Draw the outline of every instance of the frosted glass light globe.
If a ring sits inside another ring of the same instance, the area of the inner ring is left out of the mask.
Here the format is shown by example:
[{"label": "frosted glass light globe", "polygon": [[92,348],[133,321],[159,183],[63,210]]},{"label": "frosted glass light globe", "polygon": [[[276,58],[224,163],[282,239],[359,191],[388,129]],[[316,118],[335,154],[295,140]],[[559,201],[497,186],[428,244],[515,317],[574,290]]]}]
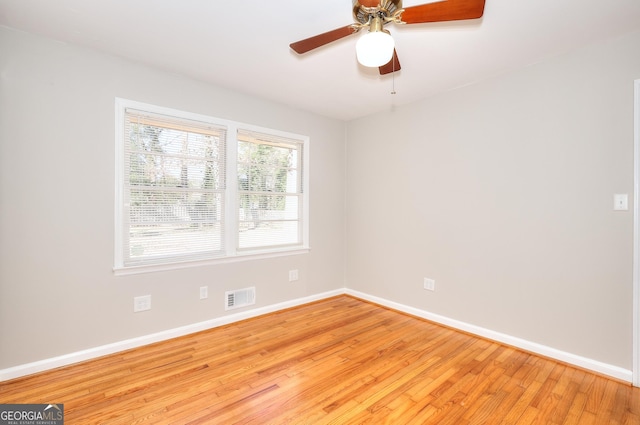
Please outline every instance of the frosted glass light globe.
[{"label": "frosted glass light globe", "polygon": [[377,31],[373,32],[369,32],[360,38],[356,44],[356,53],[358,62],[367,67],[378,67],[386,64],[392,59],[395,45],[394,41],[390,34],[382,31]]}]

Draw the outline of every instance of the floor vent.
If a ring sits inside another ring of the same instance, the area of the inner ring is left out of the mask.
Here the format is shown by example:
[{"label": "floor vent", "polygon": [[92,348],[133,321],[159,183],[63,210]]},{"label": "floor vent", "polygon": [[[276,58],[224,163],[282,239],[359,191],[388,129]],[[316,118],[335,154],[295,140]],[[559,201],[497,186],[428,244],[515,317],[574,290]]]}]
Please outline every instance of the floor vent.
[{"label": "floor vent", "polygon": [[225,309],[228,310],[255,304],[255,287],[247,288],[225,292]]}]

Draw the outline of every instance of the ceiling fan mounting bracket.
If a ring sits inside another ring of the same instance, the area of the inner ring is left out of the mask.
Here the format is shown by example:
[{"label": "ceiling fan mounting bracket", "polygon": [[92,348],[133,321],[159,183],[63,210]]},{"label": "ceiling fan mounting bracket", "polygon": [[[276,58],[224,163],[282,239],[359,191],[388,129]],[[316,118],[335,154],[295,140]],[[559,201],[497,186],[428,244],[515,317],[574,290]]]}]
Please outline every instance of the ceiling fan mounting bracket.
[{"label": "ceiling fan mounting bracket", "polygon": [[402,0],[382,0],[378,1],[364,0],[353,0],[353,14],[356,25],[360,24],[360,27],[369,25],[372,19],[377,17],[382,20],[383,25],[390,22],[399,23],[403,23],[401,20],[401,15],[404,10],[402,7]]}]

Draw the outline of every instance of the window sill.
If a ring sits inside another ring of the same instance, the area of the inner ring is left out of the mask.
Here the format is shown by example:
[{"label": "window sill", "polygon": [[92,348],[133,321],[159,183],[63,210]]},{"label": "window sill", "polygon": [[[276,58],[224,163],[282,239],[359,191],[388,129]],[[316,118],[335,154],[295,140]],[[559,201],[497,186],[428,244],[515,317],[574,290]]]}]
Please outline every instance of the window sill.
[{"label": "window sill", "polygon": [[257,252],[244,252],[231,256],[205,260],[197,261],[180,262],[165,264],[158,264],[124,267],[120,266],[113,268],[114,276],[120,276],[167,271],[195,267],[248,261],[262,259],[294,255],[306,254],[310,252],[310,248],[304,247],[302,248],[292,249],[255,253]]}]

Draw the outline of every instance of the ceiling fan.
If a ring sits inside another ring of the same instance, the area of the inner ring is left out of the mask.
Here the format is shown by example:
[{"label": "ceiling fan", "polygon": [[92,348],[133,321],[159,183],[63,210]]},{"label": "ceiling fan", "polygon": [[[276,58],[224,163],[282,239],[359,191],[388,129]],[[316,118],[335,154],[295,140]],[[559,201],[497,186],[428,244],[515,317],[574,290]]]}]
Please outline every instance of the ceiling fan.
[{"label": "ceiling fan", "polygon": [[360,31],[363,27],[369,27],[369,32],[359,39],[356,46],[358,61],[365,66],[378,67],[381,76],[401,69],[393,40],[384,26],[390,23],[403,24],[414,24],[461,20],[476,19],[483,15],[485,0],[448,0],[402,8],[402,0],[353,0],[353,14],[355,22],[349,25],[290,44],[291,49],[297,53],[302,54]]}]

